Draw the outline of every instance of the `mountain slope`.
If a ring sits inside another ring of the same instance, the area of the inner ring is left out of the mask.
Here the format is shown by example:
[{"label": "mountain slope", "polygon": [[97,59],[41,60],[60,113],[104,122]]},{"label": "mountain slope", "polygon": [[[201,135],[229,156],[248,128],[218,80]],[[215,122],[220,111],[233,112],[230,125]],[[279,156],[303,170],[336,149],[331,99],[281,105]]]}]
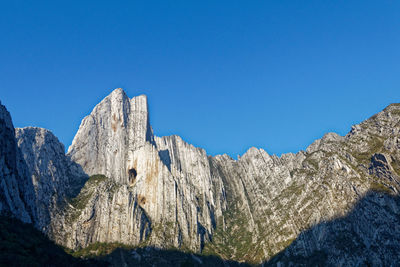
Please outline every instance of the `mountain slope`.
[{"label": "mountain slope", "polygon": [[[135,116],[129,112],[133,110],[147,111],[147,104],[144,100],[141,107],[132,109],[129,103],[139,101],[127,98],[123,91],[117,89],[97,106],[89,116],[85,118],[69,151],[72,158],[82,165],[86,172],[110,175],[108,179],[114,181],[119,189],[101,200],[88,205],[86,209],[92,212],[77,220],[78,226],[93,219],[93,223],[88,224],[94,232],[82,230],[78,236],[86,235],[85,240],[108,242],[120,241],[131,244],[148,244],[164,247],[175,247],[215,254],[227,259],[242,260],[255,263],[270,258],[290,244],[302,231],[321,221],[330,220],[347,213],[370,188],[379,187],[398,194],[398,176],[394,170],[398,163],[397,143],[399,115],[399,105],[392,105],[379,114],[357,126],[344,138],[331,132],[315,142],[304,152],[283,155],[279,157],[268,155],[264,150],[252,148],[236,161],[225,155],[208,157],[205,152],[186,143],[179,136],[153,137],[149,122],[149,116],[142,114],[132,127]],[[118,203],[118,208],[123,211],[97,222],[100,211],[94,207],[103,207],[103,200],[107,208]],[[79,140],[90,140],[94,137],[93,148],[86,151],[85,158],[78,152],[82,150]],[[103,155],[110,155],[108,160],[97,160]],[[378,160],[388,161],[386,166],[380,166]],[[116,174],[112,166],[119,163]],[[109,228],[111,220],[113,229],[111,235]],[[97,166],[95,171],[87,166]],[[78,244],[85,246],[92,241]],[[92,198],[99,198],[95,193]],[[93,123],[88,125],[89,118]]]},{"label": "mountain slope", "polygon": [[24,222],[32,222],[32,217],[34,216],[34,212],[33,208],[30,204],[34,197],[31,179],[27,178],[27,167],[23,159],[16,143],[14,129],[10,114],[0,102],[0,214],[5,214],[17,217]]},{"label": "mountain slope", "polygon": [[[20,190],[32,201],[16,200],[25,210],[37,227],[58,243],[74,249],[84,248],[97,243],[120,243],[131,246],[152,246],[165,249],[177,248],[183,251],[199,252],[241,262],[258,263],[273,259],[269,264],[288,263],[316,255],[321,251],[333,254],[324,258],[326,265],[346,264],[339,259],[342,252],[325,239],[335,231],[348,233],[347,239],[359,253],[347,257],[348,265],[361,265],[365,259],[376,265],[387,264],[398,259],[392,248],[399,247],[399,228],[389,226],[400,225],[398,194],[400,187],[400,104],[394,104],[353,128],[345,137],[330,132],[309,146],[306,151],[285,154],[280,157],[270,155],[262,149],[251,148],[242,156],[235,160],[226,155],[208,156],[204,150],[190,145],[177,136],[157,137],[152,134],[146,96],[140,96],[129,99],[122,89],[116,89],[93,109],[90,115],[84,118],[66,156],[56,138],[40,128],[17,130],[17,151],[23,155],[24,169],[15,167],[16,173],[24,173],[27,185]],[[356,228],[354,219],[335,221],[353,213],[359,203],[368,203],[356,210],[362,226]],[[372,255],[369,249],[372,243],[387,250]],[[391,223],[380,223],[380,227],[369,227],[376,224],[375,213]],[[10,125],[4,137],[12,141],[12,134]],[[385,197],[370,197],[371,192],[378,192]],[[390,231],[396,238],[389,242],[387,235]],[[5,178],[16,184],[16,178]],[[20,219],[24,213],[14,212]],[[272,258],[284,249],[280,257]],[[324,226],[329,220],[334,223]]]},{"label": "mountain slope", "polygon": [[27,168],[27,177],[32,183],[32,188],[34,193],[34,197],[31,204],[34,210],[34,215],[33,222],[36,227],[45,233],[52,237],[54,236],[51,221],[63,216],[62,211],[66,200],[73,197],[78,194],[81,187],[88,178],[80,166],[73,162],[66,156],[64,147],[54,135],[49,131],[45,129],[34,127],[27,127],[25,128],[19,128],[15,129],[15,136],[19,150],[23,157],[23,161]]},{"label": "mountain slope", "polygon": [[278,265],[278,261],[281,266],[357,266],[397,266],[400,259],[399,252],[400,234],[398,225],[400,213],[398,209],[400,202],[400,198],[380,191],[372,190],[358,201],[348,214],[329,221],[324,221],[302,232],[291,245],[270,260],[266,265],[271,266]]},{"label": "mountain slope", "polygon": [[[353,128],[351,132],[344,137],[331,133],[316,141],[305,152],[283,155],[279,158],[266,154],[263,150],[251,149],[237,161],[224,157],[216,157],[211,160],[215,161],[213,170],[220,173],[224,177],[235,177],[236,183],[244,186],[242,191],[247,193],[238,200],[232,198],[229,204],[229,211],[234,212],[230,224],[221,227],[213,242],[209,244],[209,249],[226,258],[241,259],[256,262],[263,258],[268,259],[289,245],[302,232],[321,222],[333,220],[350,212],[356,203],[372,190],[385,192],[390,195],[397,195],[399,190],[399,170],[400,156],[398,144],[400,116],[400,105],[391,105],[383,111]],[[396,226],[400,221],[398,214],[398,202],[391,202],[393,208],[388,210],[386,215]],[[372,241],[384,248],[387,243],[387,236],[378,236]],[[310,239],[300,243],[309,250],[318,249],[312,246],[316,240]],[[360,246],[373,242],[365,237]],[[380,208],[385,208],[388,203],[382,202]],[[227,184],[234,184],[227,178]],[[395,237],[400,234],[396,228]],[[385,227],[386,232],[393,230]],[[328,265],[336,262],[327,262]],[[230,195],[236,196],[237,192]]]},{"label": "mountain slope", "polygon": [[33,225],[24,223],[16,219],[3,216],[0,216],[0,265],[3,266],[108,266],[105,262],[90,260],[85,261],[83,260],[77,259],[66,253],[63,248],[55,244],[51,241],[42,233],[33,227]]}]

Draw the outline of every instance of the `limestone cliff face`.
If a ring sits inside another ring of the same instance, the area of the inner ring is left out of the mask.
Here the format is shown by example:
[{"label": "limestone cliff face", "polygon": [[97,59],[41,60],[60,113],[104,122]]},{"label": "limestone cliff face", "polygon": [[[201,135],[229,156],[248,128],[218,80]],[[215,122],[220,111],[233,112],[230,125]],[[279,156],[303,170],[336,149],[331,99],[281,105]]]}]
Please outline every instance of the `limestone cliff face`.
[{"label": "limestone cliff face", "polygon": [[27,172],[25,175],[32,184],[33,193],[32,206],[34,210],[34,223],[36,227],[51,236],[53,236],[51,225],[52,219],[55,219],[62,209],[66,200],[67,199],[79,193],[79,191],[83,184],[88,178],[80,166],[73,162],[66,156],[64,147],[54,135],[48,130],[35,127],[27,127],[25,128],[19,128],[15,129],[15,136],[19,150],[23,156],[23,161],[27,168]]},{"label": "limestone cliff face", "polygon": [[96,106],[90,115],[84,118],[68,152],[72,159],[80,164],[89,175],[101,173],[121,184],[129,183],[129,170],[135,168],[137,163],[137,152],[148,144],[153,144],[153,136],[149,121],[147,99],[144,95],[133,98],[130,100],[122,89],[116,89],[100,103]]},{"label": "limestone cliff face", "polygon": [[[273,258],[272,264],[291,265],[301,261],[306,265],[389,265],[394,262],[399,262],[400,234],[400,204],[398,197],[400,186],[400,104],[394,104],[353,128],[345,137],[330,132],[309,146],[307,150],[280,156],[270,155],[262,149],[252,148],[236,160],[226,155],[208,156],[204,150],[190,145],[177,136],[158,137],[153,135],[149,120],[147,97],[140,96],[129,99],[122,89],[116,89],[92,110],[90,115],[84,118],[66,156],[63,147],[51,133],[44,129],[32,128],[17,129],[15,141],[11,120],[4,108],[0,110],[1,190],[0,209],[3,214],[9,212],[26,221],[32,221],[58,243],[74,248],[84,247],[96,242],[119,242],[131,245],[148,245],[166,248],[170,247],[218,255],[225,259],[258,263]],[[352,249],[353,253],[346,252],[346,247]]]},{"label": "limestone cliff face", "polygon": [[[400,228],[392,227],[400,222],[398,193],[400,188],[400,154],[399,145],[400,105],[394,104],[362,123],[353,127],[350,133],[343,137],[333,133],[326,134],[322,139],[316,141],[304,152],[283,155],[279,158],[275,156],[270,156],[261,149],[251,149],[236,161],[224,156],[211,157],[212,167],[211,172],[226,179],[225,186],[227,190],[229,213],[223,218],[227,223],[218,230],[206,249],[212,251],[219,251],[221,255],[239,260],[244,258],[256,262],[263,258],[270,258],[295,241],[281,258],[280,264],[294,264],[303,260],[304,265],[338,265],[359,266],[369,264],[378,266],[389,265],[400,260],[398,253]],[[322,260],[310,263],[314,259]]]},{"label": "limestone cliff face", "polygon": [[7,214],[18,218],[25,222],[32,222],[32,218],[34,215],[32,208],[33,193],[31,183],[27,176],[27,170],[15,140],[14,127],[9,113],[4,106],[0,104],[0,214]]},{"label": "limestone cliff face", "polygon": [[33,223],[35,227],[52,237],[54,236],[52,224],[57,225],[62,217],[66,201],[78,194],[81,187],[88,178],[80,166],[70,160],[65,154],[64,147],[52,133],[45,129],[33,127],[20,128],[14,129],[9,112],[0,104],[0,214],[10,215],[26,222]]},{"label": "limestone cliff face", "polygon": [[146,243],[163,247],[185,247],[199,251],[210,237],[215,225],[215,216],[222,213],[220,203],[215,203],[215,199],[208,158],[204,150],[193,147],[176,136],[159,138],[154,137],[149,122],[149,117],[146,96],[140,96],[129,99],[121,89],[116,89],[98,105],[94,109],[90,115],[84,118],[68,152],[71,159],[80,164],[88,175],[103,174],[106,178],[94,185],[88,184],[82,193],[87,195],[87,205],[77,212],[74,207],[67,212],[76,214],[71,222],[73,226],[66,225],[66,245],[73,247],[86,246],[93,242],[122,242],[128,244]]},{"label": "limestone cliff face", "polygon": [[[149,122],[146,97],[142,96],[129,99],[122,90],[117,89],[104,99],[82,123],[69,151],[71,158],[82,166],[89,175],[102,174],[107,177],[102,181],[86,185],[81,196],[87,199],[87,203],[78,213],[74,207],[66,213],[74,214],[72,224],[65,224],[67,245],[71,247],[86,246],[93,242],[121,242],[134,245],[143,244],[165,247],[175,247],[218,254],[222,257],[241,261],[258,262],[268,259],[286,247],[305,230],[321,222],[331,220],[349,213],[357,202],[371,190],[383,188],[396,195],[399,187],[397,170],[399,160],[398,143],[400,114],[398,105],[393,105],[360,125],[354,126],[351,132],[344,137],[331,133],[316,141],[304,152],[286,154],[279,157],[270,155],[262,149],[251,148],[241,157],[235,160],[226,155],[211,157],[203,150],[186,143],[178,136],[154,137]],[[365,242],[385,243],[385,238],[376,238]],[[389,217],[396,221],[400,220],[393,209]],[[354,232],[354,239],[361,238],[359,232]],[[310,247],[313,240],[306,240]],[[324,249],[336,250],[329,246]],[[383,227],[382,232],[390,230]]]}]

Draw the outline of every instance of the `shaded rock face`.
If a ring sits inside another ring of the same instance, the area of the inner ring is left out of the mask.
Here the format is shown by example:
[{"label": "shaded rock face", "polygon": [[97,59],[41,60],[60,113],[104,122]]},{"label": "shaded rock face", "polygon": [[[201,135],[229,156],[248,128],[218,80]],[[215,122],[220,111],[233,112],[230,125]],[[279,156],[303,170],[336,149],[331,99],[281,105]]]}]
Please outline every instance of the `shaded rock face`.
[{"label": "shaded rock face", "polygon": [[[400,256],[398,252],[398,245],[400,241],[399,212],[400,198],[388,195],[381,192],[371,192],[359,200],[349,213],[342,217],[326,222],[322,222],[301,233],[291,245],[270,260],[264,265],[273,266],[318,266],[336,265],[343,266],[397,266],[400,260]],[[386,241],[382,246],[382,240]]]},{"label": "shaded rock face", "polygon": [[34,196],[31,183],[27,176],[27,168],[16,143],[13,124],[9,113],[4,106],[0,104],[0,214],[5,214],[17,217],[24,222],[32,222],[32,218],[35,216],[32,205]]},{"label": "shaded rock face", "polygon": [[54,135],[49,131],[45,129],[33,127],[28,127],[24,128],[17,128],[15,131],[15,136],[19,150],[23,156],[23,160],[26,165],[28,170],[26,175],[31,182],[34,194],[33,205],[35,212],[34,224],[39,229],[52,236],[51,220],[57,217],[65,204],[65,200],[78,194],[80,189],[88,178],[80,166],[73,162],[66,156],[64,147]]},{"label": "shaded rock face", "polygon": [[[177,136],[156,137],[150,127],[147,100],[144,95],[129,99],[122,89],[116,89],[93,109],[92,113],[84,118],[66,156],[61,145],[50,132],[37,128],[16,129],[18,147],[12,137],[12,125],[4,120],[2,134],[4,140],[11,140],[6,144],[0,143],[2,151],[10,151],[5,158],[9,163],[0,165],[4,174],[2,192],[14,192],[12,201],[1,199],[2,211],[11,210],[20,217],[32,221],[58,243],[74,248],[85,247],[94,242],[119,242],[131,245],[148,245],[165,248],[171,247],[217,255],[225,259],[261,263],[287,248],[283,257],[273,259],[271,263],[292,265],[298,258],[305,262],[322,251],[330,254],[324,258],[324,265],[342,264],[341,249],[328,240],[336,232],[346,232],[346,239],[357,252],[354,257],[346,256],[350,265],[361,265],[364,259],[370,259],[369,263],[389,265],[397,256],[393,254],[400,245],[398,237],[391,240],[387,234],[391,225],[400,225],[398,194],[400,187],[400,104],[394,104],[353,128],[345,137],[330,132],[313,143],[304,151],[272,156],[262,149],[251,148],[242,156],[235,160],[226,155],[208,156],[204,150],[190,145]],[[390,246],[384,256],[366,257],[372,243],[380,247]],[[384,217],[388,224],[375,219],[375,215]],[[370,225],[381,224],[378,230]],[[18,199],[17,192],[22,192],[23,197]],[[26,181],[18,185],[17,179]],[[358,226],[356,218],[360,218]]]},{"label": "shaded rock face", "polygon": [[21,129],[14,129],[10,116],[4,106],[0,105],[0,214],[10,215],[26,222],[33,223],[36,228],[53,237],[52,224],[58,224],[63,215],[63,210],[67,199],[76,196],[83,184],[88,178],[80,166],[70,160],[64,153],[64,147],[50,131],[41,128],[29,127]]}]

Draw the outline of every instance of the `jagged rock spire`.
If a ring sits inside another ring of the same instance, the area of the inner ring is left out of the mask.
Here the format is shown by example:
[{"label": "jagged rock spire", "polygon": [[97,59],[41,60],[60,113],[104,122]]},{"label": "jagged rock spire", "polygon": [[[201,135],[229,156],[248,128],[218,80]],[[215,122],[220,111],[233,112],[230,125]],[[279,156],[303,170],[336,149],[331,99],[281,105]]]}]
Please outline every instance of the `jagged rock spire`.
[{"label": "jagged rock spire", "polygon": [[122,89],[118,88],[113,91],[97,105],[89,115],[83,119],[78,131],[68,151],[68,155],[74,160],[81,165],[89,175],[98,174],[103,174],[119,182],[123,183],[127,182],[129,175],[129,168],[128,163],[130,156],[128,152],[136,150],[148,143],[153,143],[153,134],[150,126],[147,99],[146,95],[141,95],[130,99]]}]

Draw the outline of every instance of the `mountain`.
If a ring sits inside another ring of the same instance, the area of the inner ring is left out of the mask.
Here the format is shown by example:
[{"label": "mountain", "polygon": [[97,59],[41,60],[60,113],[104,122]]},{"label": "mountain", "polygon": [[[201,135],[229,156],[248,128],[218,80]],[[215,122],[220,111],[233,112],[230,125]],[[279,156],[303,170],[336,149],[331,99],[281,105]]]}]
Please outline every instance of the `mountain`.
[{"label": "mountain", "polygon": [[64,145],[48,130],[35,127],[15,128],[15,137],[17,141],[18,150],[20,151],[27,169],[27,175],[32,184],[34,195],[31,205],[34,211],[34,217],[33,222],[36,228],[42,231],[52,238],[56,238],[53,232],[59,231],[53,227],[54,223],[63,220],[63,212],[66,199],[75,197],[79,192],[81,188],[88,179],[88,177],[79,165],[71,161],[69,157],[65,155]]},{"label": "mountain", "polygon": [[262,149],[252,148],[236,160],[226,155],[208,156],[204,150],[188,144],[178,136],[156,137],[151,127],[146,96],[142,95],[130,99],[122,89],[116,89],[96,106],[88,116],[84,118],[66,156],[62,144],[47,130],[36,128],[16,129],[15,136],[10,116],[3,106],[0,113],[1,187],[1,213],[10,214],[26,222],[31,222],[56,243],[78,251],[97,244],[120,244],[133,247],[150,247],[200,253],[204,255],[215,255],[223,259],[256,264],[260,263],[288,266],[299,264],[310,264],[360,266],[367,264],[378,266],[400,262],[398,251],[400,245],[400,209],[398,195],[400,187],[400,104],[393,104],[355,127],[345,137],[330,132],[310,145],[307,150],[280,156],[270,155]]},{"label": "mountain", "polygon": [[63,248],[55,244],[51,241],[41,232],[32,226],[32,224],[24,223],[17,219],[6,216],[0,216],[0,266],[64,266],[68,267],[77,266],[108,266],[107,262],[92,259],[86,260],[76,258],[66,253]]},{"label": "mountain", "polygon": [[30,204],[34,198],[32,182],[27,175],[27,166],[23,159],[20,151],[17,145],[15,137],[14,127],[9,113],[4,106],[0,104],[0,175],[1,179],[0,188],[0,214],[12,215],[18,218],[22,221],[31,223],[32,221],[34,207]]},{"label": "mountain", "polygon": [[[137,245],[141,243],[162,247],[185,247],[198,252],[204,244],[205,240],[210,238],[215,222],[215,217],[222,214],[223,201],[219,195],[215,196],[213,190],[214,184],[211,177],[208,158],[204,150],[193,147],[184,142],[178,137],[155,138],[150,126],[146,96],[140,96],[129,99],[121,89],[117,89],[96,106],[90,115],[84,118],[68,152],[71,159],[81,165],[85,172],[90,175],[100,174],[104,175],[103,179],[85,186],[81,195],[87,203],[79,214],[65,226],[68,236],[65,245],[73,248],[84,247],[93,242],[118,242]],[[72,208],[69,213],[76,213],[76,209]]]}]

